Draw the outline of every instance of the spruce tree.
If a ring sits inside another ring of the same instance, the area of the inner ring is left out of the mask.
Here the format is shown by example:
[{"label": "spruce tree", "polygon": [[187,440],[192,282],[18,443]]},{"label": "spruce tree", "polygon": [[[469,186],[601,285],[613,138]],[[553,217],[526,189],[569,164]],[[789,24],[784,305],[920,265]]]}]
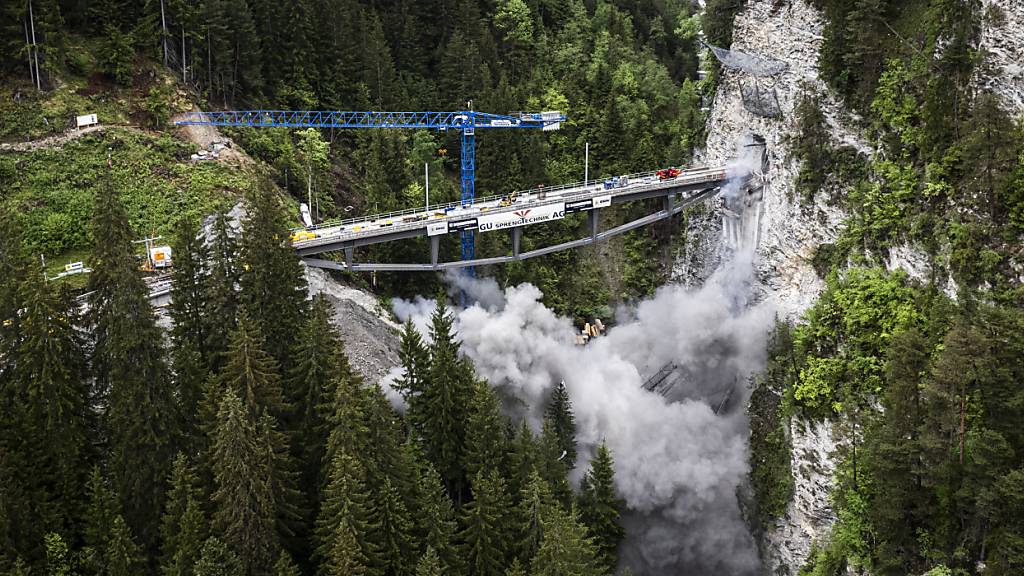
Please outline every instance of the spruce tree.
[{"label": "spruce tree", "polygon": [[246,576],[246,572],[237,555],[223,542],[212,535],[204,543],[199,561],[195,565],[194,576]]},{"label": "spruce tree", "polygon": [[347,520],[343,520],[335,529],[333,537],[333,542],[320,574],[327,576],[360,576],[367,573],[367,569],[364,563],[364,558],[360,546],[352,529]]},{"label": "spruce tree", "polygon": [[332,403],[334,398],[334,388],[338,379],[352,376],[342,344],[330,322],[331,308],[325,296],[321,295],[314,299],[309,318],[299,338],[294,355],[297,363],[285,382],[288,397],[294,407],[295,457],[301,459],[303,466],[300,486],[312,508],[318,505],[322,475],[321,471],[329,434],[324,408]]},{"label": "spruce tree", "polygon": [[537,470],[548,483],[556,499],[566,508],[571,505],[572,491],[567,478],[568,470],[565,463],[565,452],[551,420],[545,419],[541,435],[539,439],[537,455]]},{"label": "spruce tree", "polygon": [[414,552],[413,525],[412,520],[399,492],[394,486],[389,478],[385,477],[383,484],[379,488],[380,494],[378,508],[379,534],[378,538],[381,545],[381,556],[384,561],[384,571],[388,574],[407,574],[412,571],[414,564]]},{"label": "spruce tree", "polygon": [[416,509],[420,512],[417,516],[421,523],[419,528],[421,545],[420,551],[430,548],[437,553],[441,564],[453,573],[460,573],[458,569],[460,565],[454,541],[458,528],[453,504],[432,464],[426,463],[420,472],[418,494],[421,500]]},{"label": "spruce tree", "polygon": [[302,329],[306,308],[306,283],[299,259],[289,242],[290,233],[286,225],[286,218],[270,182],[263,181],[247,195],[240,254],[243,271],[240,282],[242,304],[266,340],[267,352],[274,358],[285,374],[294,366],[290,351],[294,336]]},{"label": "spruce tree", "polygon": [[422,433],[423,425],[426,415],[422,413],[425,408],[420,398],[427,388],[427,382],[429,378],[430,364],[429,352],[423,341],[421,336],[413,324],[410,317],[403,326],[399,352],[399,356],[404,371],[402,376],[395,381],[394,386],[401,394],[407,405],[406,417],[410,424],[418,433]]},{"label": "spruce tree", "polygon": [[477,381],[474,386],[469,415],[466,427],[465,469],[471,478],[481,471],[487,472],[502,466],[505,450],[503,419],[499,411],[497,398],[490,385],[483,381]]},{"label": "spruce tree", "polygon": [[416,565],[415,576],[444,576],[446,573],[443,568],[437,552],[432,547],[428,546],[426,550]]},{"label": "spruce tree", "polygon": [[51,530],[68,533],[81,513],[80,505],[84,497],[83,489],[88,469],[90,427],[89,398],[84,344],[75,324],[74,304],[67,298],[54,293],[38,268],[31,266],[19,291],[20,309],[20,338],[12,358],[14,366],[12,397],[22,405],[7,413],[10,417],[20,413],[22,426],[18,437],[11,440],[22,445],[26,456],[31,455],[26,464],[24,482],[31,487],[31,499],[36,507],[37,521]]},{"label": "spruce tree", "polygon": [[357,460],[340,450],[332,460],[329,482],[324,492],[324,499],[316,524],[317,547],[315,554],[319,561],[321,575],[327,574],[337,547],[339,538],[343,538],[346,530],[350,532],[358,544],[358,556],[345,556],[347,562],[354,562],[366,568],[368,574],[382,574],[383,559],[380,554],[380,546],[376,538],[379,533],[380,527],[373,501],[365,483],[365,472]]},{"label": "spruce tree", "polygon": [[525,419],[520,422],[520,427],[510,441],[508,449],[509,485],[511,493],[518,495],[527,484],[531,475],[538,470],[539,462],[537,440]]},{"label": "spruce tree", "polygon": [[505,573],[505,576],[526,576],[526,573],[522,566],[518,558],[514,558],[512,562],[509,566]]},{"label": "spruce tree", "polygon": [[493,470],[488,473],[479,472],[474,478],[472,484],[473,500],[462,508],[460,539],[462,543],[462,556],[468,566],[468,573],[477,576],[501,576],[504,571],[507,550],[510,540],[509,520],[508,516],[511,506],[504,482],[497,471]]},{"label": "spruce tree", "polygon": [[558,509],[545,523],[543,539],[540,547],[531,562],[531,574],[538,576],[591,576],[604,573],[597,563],[595,547],[588,536],[586,528],[575,520],[575,511],[568,512]]},{"label": "spruce tree", "polygon": [[566,454],[563,460],[567,469],[571,470],[575,465],[577,454],[575,434],[575,421],[571,401],[565,386],[565,382],[561,381],[554,389],[550,400],[545,412],[545,418],[551,421],[555,434],[558,438],[558,445]]},{"label": "spruce tree", "polygon": [[302,576],[298,566],[288,552],[282,551],[279,555],[277,560],[274,565],[272,573],[273,576]]},{"label": "spruce tree", "polygon": [[265,341],[257,323],[250,318],[247,311],[241,311],[236,329],[231,332],[227,351],[224,358],[224,366],[220,373],[221,389],[230,388],[243,400],[248,411],[255,416],[268,413],[278,419],[288,414],[289,408],[281,388],[277,362],[265,350]]},{"label": "spruce tree", "polygon": [[626,533],[620,522],[620,515],[623,503],[616,495],[614,484],[614,468],[611,453],[602,441],[592,462],[589,470],[581,483],[581,492],[579,498],[579,510],[582,521],[592,536],[596,550],[598,564],[610,574],[618,563],[617,550]]},{"label": "spruce tree", "polygon": [[519,542],[517,558],[528,564],[530,560],[539,550],[543,540],[545,522],[550,520],[559,505],[555,500],[547,483],[534,470],[530,475],[528,483],[524,485],[519,496],[519,503],[516,510],[517,521],[519,525]]},{"label": "spruce tree", "polygon": [[237,262],[238,250],[234,231],[226,213],[219,211],[212,223],[212,233],[210,241],[209,273],[203,296],[204,302],[204,317],[209,321],[203,348],[209,371],[217,371],[222,364],[221,355],[227,351],[230,332],[235,328],[238,307],[236,290],[240,275]]},{"label": "spruce tree", "polygon": [[279,544],[275,526],[276,511],[273,488],[273,463],[267,459],[261,448],[263,441],[260,430],[252,415],[234,390],[228,389],[221,400],[213,446],[212,463],[216,486],[213,496],[214,510],[213,525],[216,532],[239,558],[246,574],[265,574],[273,563]]},{"label": "spruce tree", "polygon": [[121,517],[120,511],[116,496],[109,487],[98,466],[93,466],[87,483],[88,501],[83,532],[83,564],[94,573],[101,573],[106,562],[108,543],[108,530],[113,524],[116,517]]},{"label": "spruce tree", "polygon": [[198,487],[199,479],[192,469],[186,456],[180,452],[175,459],[170,478],[170,487],[161,526],[162,546],[161,571],[164,576],[191,576],[194,572],[194,566],[198,560],[207,531],[206,521],[201,506],[201,495]]},{"label": "spruce tree", "polygon": [[461,467],[465,443],[465,428],[469,410],[468,404],[472,395],[473,378],[472,370],[467,361],[459,356],[459,345],[455,340],[452,332],[453,318],[447,309],[442,295],[437,298],[437,306],[431,320],[431,338],[433,342],[428,384],[421,397],[422,403],[424,443],[429,457],[444,480],[447,488],[457,502],[461,502],[464,483],[464,472]]},{"label": "spruce tree", "polygon": [[168,310],[173,323],[170,333],[173,346],[172,359],[178,392],[178,401],[185,434],[193,439],[198,433],[197,409],[201,398],[202,390],[211,360],[207,351],[210,324],[220,320],[206,316],[207,308],[206,296],[209,290],[206,263],[209,258],[209,250],[191,219],[185,217],[179,222],[173,246],[174,264],[172,275],[171,300]]},{"label": "spruce tree", "polygon": [[104,575],[109,576],[136,576],[140,571],[142,563],[139,548],[133,540],[130,530],[121,515],[116,515],[110,528],[107,543],[104,559]]},{"label": "spruce tree", "polygon": [[96,198],[93,231],[95,245],[92,257],[93,271],[90,276],[90,323],[95,340],[93,362],[98,390],[107,394],[106,424],[110,447],[109,467],[128,525],[146,552],[154,551],[157,542],[159,518],[153,511],[161,508],[176,432],[173,425],[176,421],[174,394],[163,359],[162,335],[148,300],[148,291],[136,268],[131,229],[119,193],[113,186],[108,175]]}]

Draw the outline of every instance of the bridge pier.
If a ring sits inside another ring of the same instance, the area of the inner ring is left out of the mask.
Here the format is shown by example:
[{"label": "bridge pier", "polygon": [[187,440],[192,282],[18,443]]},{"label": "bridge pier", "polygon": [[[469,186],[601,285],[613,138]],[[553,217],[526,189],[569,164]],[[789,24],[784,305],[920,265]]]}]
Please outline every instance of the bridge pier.
[{"label": "bridge pier", "polygon": [[675,193],[671,193],[665,196],[665,209],[669,216],[672,216],[675,206]]},{"label": "bridge pier", "polygon": [[597,242],[599,233],[599,209],[594,209],[588,211],[588,220],[590,228],[590,234],[592,242]]},{"label": "bridge pier", "polygon": [[522,227],[515,227],[510,230],[510,234],[512,247],[512,258],[518,260],[520,255],[520,247],[522,235]]},{"label": "bridge pier", "polygon": [[344,250],[346,264],[349,269],[351,269],[353,265],[354,261],[354,246],[350,247],[345,247]]},{"label": "bridge pier", "polygon": [[440,236],[430,236],[430,246],[431,266],[437,266],[438,262]]}]

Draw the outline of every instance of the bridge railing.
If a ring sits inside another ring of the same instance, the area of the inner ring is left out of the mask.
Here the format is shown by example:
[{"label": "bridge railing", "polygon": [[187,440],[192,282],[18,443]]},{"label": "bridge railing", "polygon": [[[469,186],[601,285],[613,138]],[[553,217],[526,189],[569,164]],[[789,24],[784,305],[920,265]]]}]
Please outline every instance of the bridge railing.
[{"label": "bridge railing", "polygon": [[[328,237],[321,237],[297,243],[296,246],[306,247],[334,243],[368,234],[372,236],[376,233],[393,233],[410,229],[422,228],[424,224],[422,220],[414,222],[398,222],[384,229],[376,229],[365,231],[344,231]],[[595,190],[596,185],[603,184],[603,180],[588,181],[586,188],[582,183],[552,187],[548,189],[582,188],[577,194],[553,197],[542,201],[531,202],[531,206],[536,207],[555,203],[576,201],[594,197],[598,193],[604,191],[603,187],[599,190]],[[665,181],[655,181],[645,186],[628,188],[615,188],[607,191],[613,195],[619,192],[625,192],[634,193],[677,185],[680,183],[674,179]],[[703,168],[690,171],[693,177],[703,176],[703,179],[697,178],[685,184],[698,183],[713,180],[707,177],[723,170]],[[654,174],[654,172],[626,175],[631,178],[641,178]],[[368,222],[373,220],[356,219],[356,222]],[[542,189],[523,190],[523,192],[531,192]],[[460,202],[455,202],[450,205],[461,206]],[[489,198],[501,198],[504,196],[494,196]],[[419,208],[412,212],[422,212]],[[337,223],[326,227],[338,226]]]},{"label": "bridge railing", "polygon": [[[296,227],[291,231],[299,231],[306,230],[311,231],[390,219],[428,212],[446,212],[450,210],[457,210],[463,207],[461,201],[454,201],[442,204],[435,204],[376,214],[345,219],[334,219],[325,221],[310,227]],[[603,186],[604,178],[543,187],[523,189],[503,194],[476,198],[472,205],[464,207],[470,209],[473,205],[495,201],[498,201],[511,195],[532,194],[547,194],[569,189]],[[657,170],[622,175],[631,180],[656,176]],[[684,172],[681,177],[688,172],[697,172],[708,169],[704,167],[698,167]]]}]

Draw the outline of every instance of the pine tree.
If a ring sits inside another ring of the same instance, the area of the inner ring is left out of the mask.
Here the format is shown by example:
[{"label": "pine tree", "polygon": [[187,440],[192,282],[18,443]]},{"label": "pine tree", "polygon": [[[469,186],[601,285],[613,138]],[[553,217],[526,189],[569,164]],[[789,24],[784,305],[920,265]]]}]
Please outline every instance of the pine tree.
[{"label": "pine tree", "polygon": [[493,470],[486,474],[479,472],[472,482],[473,501],[463,507],[460,538],[462,545],[462,555],[468,566],[468,572],[476,576],[499,576],[503,574],[509,537],[508,519],[507,515],[511,507],[504,483],[497,471]]},{"label": "pine tree", "polygon": [[579,497],[580,514],[582,521],[592,536],[599,566],[607,573],[613,572],[617,563],[617,548],[626,534],[619,521],[622,502],[616,496],[614,484],[614,468],[611,453],[603,442],[599,447],[589,470],[581,483],[581,493]]},{"label": "pine tree", "polygon": [[276,361],[283,373],[289,373],[293,366],[290,350],[294,337],[302,328],[306,309],[306,284],[298,257],[288,242],[290,236],[284,214],[270,182],[263,182],[247,196],[240,257],[244,271],[241,277],[241,300],[250,317],[266,339],[266,350]]},{"label": "pine tree", "polygon": [[201,497],[198,487],[199,479],[190,467],[187,457],[180,452],[175,459],[170,478],[170,489],[161,525],[162,545],[161,569],[164,576],[191,576],[194,572],[194,567],[199,558],[207,530],[206,521],[201,508]]},{"label": "pine tree", "polygon": [[93,269],[89,279],[90,299],[90,322],[95,340],[93,361],[98,389],[107,394],[106,426],[110,439],[110,470],[128,524],[146,552],[154,550],[157,541],[159,518],[153,511],[161,508],[175,437],[175,399],[163,358],[162,336],[149,303],[147,288],[136,270],[131,231],[119,194],[113,187],[108,174],[96,200],[93,233],[95,245],[92,257]]},{"label": "pine tree", "polygon": [[247,574],[239,558],[229,547],[216,537],[211,536],[204,543],[199,561],[195,565],[194,576],[243,576]]},{"label": "pine tree", "polygon": [[471,477],[482,471],[486,473],[491,470],[499,468],[502,464],[505,451],[505,443],[503,419],[499,411],[497,398],[490,385],[479,380],[475,385],[470,407],[470,412],[466,427],[465,469]]},{"label": "pine tree", "polygon": [[[316,524],[317,548],[315,554],[320,560],[319,575],[331,574],[330,570],[339,540],[345,537],[345,531],[349,531],[358,544],[358,555],[344,554],[345,561],[366,567],[368,575],[381,573],[382,560],[379,545],[375,538],[380,528],[373,502],[364,482],[365,473],[358,461],[344,452],[338,452],[332,460],[329,482],[324,492],[324,500]],[[343,548],[349,552],[351,547],[347,544]]]},{"label": "pine tree", "polygon": [[558,438],[558,445],[566,454],[563,460],[568,470],[574,468],[577,455],[575,433],[575,421],[570,398],[565,386],[565,382],[561,381],[554,389],[549,403],[545,412],[545,418],[551,421],[555,433]]},{"label": "pine tree", "polygon": [[531,562],[531,574],[538,576],[591,576],[602,573],[596,558],[596,548],[587,536],[587,530],[575,518],[575,512],[566,512],[558,509],[544,525],[544,536],[540,547]]},{"label": "pine tree", "polygon": [[213,444],[212,464],[217,488],[213,495],[215,509],[213,521],[214,530],[224,538],[224,542],[237,554],[244,568],[244,572],[249,575],[265,573],[273,563],[275,554],[279,547],[278,538],[274,528],[276,511],[273,488],[273,466],[261,449],[263,442],[261,431],[246,407],[233,389],[228,389],[223,396],[218,414],[218,423]]},{"label": "pine tree", "polygon": [[227,351],[230,332],[235,328],[237,313],[237,298],[236,289],[240,275],[237,263],[238,249],[234,236],[234,231],[226,213],[218,212],[213,221],[210,244],[209,277],[203,294],[204,306],[204,317],[209,321],[204,343],[205,357],[209,364],[208,369],[212,372],[218,371],[222,364],[221,355]]}]

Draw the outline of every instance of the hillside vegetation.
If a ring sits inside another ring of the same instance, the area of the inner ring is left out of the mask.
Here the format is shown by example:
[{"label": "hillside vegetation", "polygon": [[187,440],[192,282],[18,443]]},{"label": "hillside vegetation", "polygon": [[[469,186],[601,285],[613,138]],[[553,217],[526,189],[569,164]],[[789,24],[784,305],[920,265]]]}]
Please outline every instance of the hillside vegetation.
[{"label": "hillside vegetation", "polygon": [[[0,129],[0,138],[13,141],[63,130],[76,112],[96,111],[103,122],[162,128],[169,113],[188,105],[162,78],[169,72],[202,108],[277,108],[363,110],[457,110],[465,107],[494,112],[561,110],[571,118],[559,133],[496,129],[478,137],[477,195],[487,195],[583,178],[583,145],[589,141],[591,177],[633,172],[687,161],[702,132],[701,104],[709,86],[697,81],[698,21],[686,0],[651,3],[450,0],[373,2],[351,0],[151,2],[94,2],[68,5],[36,0],[34,10],[43,95],[30,88],[23,27],[28,15],[24,3],[4,8],[9,24],[0,28],[0,42],[8,47],[0,61],[12,98],[4,103],[16,120]],[[263,165],[277,186],[305,201],[310,182],[320,217],[349,216],[404,208],[421,200],[423,163],[432,164],[431,198],[442,202],[458,198],[459,135],[407,130],[307,131],[236,129],[227,132]],[[609,281],[625,289],[612,300],[648,295],[669,270],[654,247],[668,236],[666,227],[634,231],[621,240],[627,256],[623,278],[605,278],[611,268],[586,250],[492,270],[503,281],[530,280],[543,288],[549,303],[559,312],[590,319],[606,305]],[[381,288],[404,294],[432,290],[433,279],[382,275]],[[426,251],[424,246],[377,247],[369,257],[396,260]],[[483,256],[507,249],[505,239],[485,238],[479,248]],[[536,241],[563,240],[576,233],[573,226],[537,237]],[[571,282],[556,273],[567,265],[584,271]],[[133,214],[133,223],[160,221],[163,213]],[[236,194],[234,183],[218,186]],[[142,203],[128,195],[129,208]]]},{"label": "hillside vegetation", "polygon": [[[779,326],[770,364],[757,393],[780,402],[751,423],[766,439],[754,444],[752,481],[762,499],[761,525],[783,514],[792,488],[784,423],[792,416],[831,420],[842,447],[832,499],[838,518],[829,540],[821,542],[800,575],[837,576],[853,569],[872,574],[1018,574],[1024,567],[1024,471],[1022,467],[1024,406],[1022,352],[1024,320],[1021,285],[1024,195],[1024,131],[995,95],[978,90],[971,78],[985,72],[985,54],[976,49],[979,27],[988,14],[979,3],[966,0],[854,1],[816,0],[827,18],[819,68],[834,92],[858,118],[852,120],[872,146],[870,158],[834,141],[816,94],[808,94],[797,110],[799,133],[792,144],[802,169],[797,185],[806,206],[822,200],[844,206],[849,216],[837,243],[820,247],[814,263],[827,282],[826,291],[795,327]],[[917,279],[891,267],[890,250],[918,253],[926,271]]]}]

